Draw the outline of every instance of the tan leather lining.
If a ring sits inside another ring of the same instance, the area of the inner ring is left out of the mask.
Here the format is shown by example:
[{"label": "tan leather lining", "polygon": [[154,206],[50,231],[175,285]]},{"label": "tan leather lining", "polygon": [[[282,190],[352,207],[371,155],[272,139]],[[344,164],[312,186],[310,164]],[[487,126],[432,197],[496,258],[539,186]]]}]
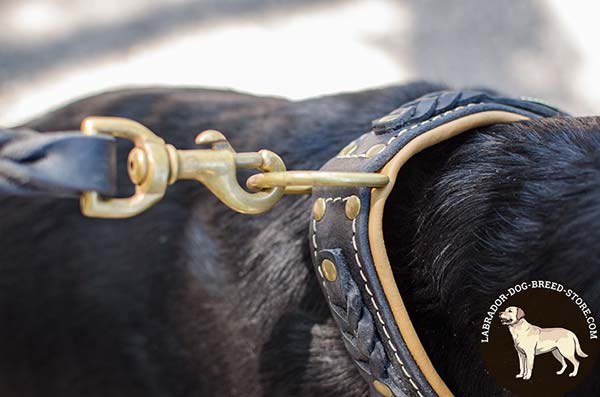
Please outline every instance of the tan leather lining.
[{"label": "tan leather lining", "polygon": [[415,138],[403,148],[386,164],[381,173],[389,176],[390,181],[386,187],[372,190],[371,207],[368,226],[369,232],[369,242],[377,274],[401,334],[421,371],[439,397],[448,397],[453,395],[436,371],[422,345],[410,319],[395,281],[385,246],[382,224],[385,203],[395,184],[397,175],[400,169],[412,156],[429,147],[471,129],[496,123],[517,121],[527,119],[527,117],[517,114],[503,111],[488,111],[466,116],[435,128]]}]

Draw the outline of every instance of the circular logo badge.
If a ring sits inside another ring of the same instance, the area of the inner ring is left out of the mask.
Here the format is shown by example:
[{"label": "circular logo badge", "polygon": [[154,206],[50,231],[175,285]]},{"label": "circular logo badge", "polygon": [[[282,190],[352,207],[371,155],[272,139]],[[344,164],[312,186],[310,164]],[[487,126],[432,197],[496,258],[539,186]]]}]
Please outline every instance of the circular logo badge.
[{"label": "circular logo badge", "polygon": [[509,288],[498,296],[491,304],[481,324],[481,351],[488,370],[497,382],[501,386],[523,396],[559,397],[572,390],[590,374],[598,355],[598,325],[592,312],[583,298],[575,291],[559,283],[543,280],[522,282]]}]

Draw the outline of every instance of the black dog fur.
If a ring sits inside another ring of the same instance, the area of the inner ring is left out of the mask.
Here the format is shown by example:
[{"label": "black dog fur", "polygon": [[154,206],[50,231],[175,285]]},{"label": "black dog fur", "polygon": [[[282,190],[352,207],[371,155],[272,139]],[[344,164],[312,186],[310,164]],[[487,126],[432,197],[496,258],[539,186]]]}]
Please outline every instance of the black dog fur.
[{"label": "black dog fur", "polygon": [[[86,219],[80,215],[76,201],[0,197],[0,395],[7,396],[365,396],[368,390],[348,357],[313,274],[306,237],[310,211],[308,197],[287,197],[270,212],[259,217],[234,214],[198,184],[190,181],[175,184],[161,203],[139,217],[126,220]],[[596,313],[600,312],[600,118],[564,118],[497,125],[476,130],[419,154],[402,169],[398,186],[386,209],[386,241],[399,284],[417,330],[437,370],[458,397],[511,396],[486,373],[478,349],[478,328],[487,308],[501,289],[524,279],[562,280],[580,292]],[[82,118],[91,114],[135,118],[179,147],[193,147],[193,133],[210,127],[224,131],[239,152],[268,148],[280,154],[290,169],[316,169],[334,155],[342,146],[369,128],[371,120],[420,95],[442,88],[425,82],[410,85],[296,102],[226,92],[195,89],[151,89],[114,92],[79,101],[28,124],[38,130],[77,129]],[[594,396],[600,395],[599,367],[573,395]],[[121,174],[120,188],[126,192],[127,179]]]}]

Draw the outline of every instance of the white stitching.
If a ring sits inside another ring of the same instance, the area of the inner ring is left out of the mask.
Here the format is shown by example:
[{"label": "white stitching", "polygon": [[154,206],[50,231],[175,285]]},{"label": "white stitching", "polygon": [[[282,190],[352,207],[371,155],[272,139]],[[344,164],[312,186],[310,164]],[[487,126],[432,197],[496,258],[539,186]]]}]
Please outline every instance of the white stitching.
[{"label": "white stitching", "polygon": [[390,340],[388,340],[388,344],[393,351],[396,352],[397,352],[396,347],[392,344]]},{"label": "white stitching", "polygon": [[324,276],[322,272],[321,266],[320,265],[318,266],[317,267],[318,272],[322,279],[323,277],[324,279]]},{"label": "white stitching", "polygon": [[[373,133],[373,131],[369,131],[369,132],[363,134],[359,137],[354,140],[347,145],[349,145],[353,143],[356,143],[357,144],[362,141],[369,135]],[[365,157],[366,159],[366,154],[361,154],[359,155],[339,155],[335,157],[339,158],[343,158],[360,157]]]},{"label": "white stitching", "polygon": [[361,154],[357,154],[343,155],[339,155],[335,157],[337,158],[367,158],[367,157],[366,153],[362,153]]},{"label": "white stitching", "polygon": [[[410,376],[407,371],[403,362],[398,355],[397,350],[387,331],[385,323],[382,318],[378,308],[379,307],[375,306],[376,314],[378,319],[383,326],[384,332],[387,338],[387,342],[392,348],[394,352],[394,356],[404,372],[410,380]],[[356,219],[354,219],[352,223],[352,237],[353,243],[352,245],[355,250],[355,258],[358,259],[358,253],[356,241]],[[372,300],[373,299],[366,280],[365,280],[365,288],[370,295]],[[420,394],[420,390],[417,385],[411,383],[414,389]],[[362,273],[362,266],[361,261],[357,260],[358,265],[361,273]]]},{"label": "white stitching", "polygon": [[316,240],[316,219],[313,218],[312,224],[313,226],[313,233],[312,237],[313,247],[314,248],[313,253],[316,260],[317,255],[318,247]]},{"label": "white stitching", "polygon": [[418,390],[418,387],[414,382],[412,378],[409,378],[409,380],[410,384],[414,387],[412,388],[415,388],[415,390]]},{"label": "white stitching", "polygon": [[394,355],[396,359],[399,363],[401,363],[403,371],[406,372],[406,369],[405,371],[403,363],[399,356],[397,352],[394,352]]},{"label": "white stitching", "polygon": [[[313,228],[312,241],[313,242],[314,252],[315,260],[317,256],[318,246],[316,240],[316,221],[314,218],[312,224]],[[319,274],[322,279],[321,284],[323,285],[325,292],[326,290],[325,278],[322,272],[322,269],[320,265],[317,265],[317,270]],[[331,299],[328,293],[326,291],[327,300],[331,302]]]},{"label": "white stitching", "polygon": [[[396,139],[406,132],[418,127],[439,119],[461,109],[472,106],[480,104],[481,103],[470,103],[463,106],[459,106],[451,110],[444,112],[444,113],[423,121],[419,123],[414,124],[409,127],[403,129],[393,136],[386,142],[382,151],[386,148]],[[340,155],[335,158],[367,158],[366,153],[359,153],[361,154]]]},{"label": "white stitching", "polygon": [[[358,249],[356,241],[356,218],[352,220],[352,246],[354,250],[355,261],[356,261],[359,267],[359,273],[364,283],[366,291],[369,295],[376,312],[376,317],[381,324],[388,344],[393,351],[394,357],[400,365],[402,370],[417,393],[420,397],[424,397],[418,386],[414,383],[403,362],[398,355],[397,350],[389,334],[385,323],[375,302],[373,294],[368,285],[367,280],[363,272],[362,265],[358,256]],[[316,241],[317,223],[315,219],[313,219],[312,226],[313,232],[312,239],[314,250],[315,259],[317,255],[317,245]],[[325,213],[328,202],[344,202],[353,196],[340,197],[328,198],[324,200],[325,204]],[[325,285],[324,278],[319,265],[318,265],[318,271],[322,279],[322,284]]]},{"label": "white stitching", "polygon": [[371,302],[376,309],[377,310],[379,310],[379,308],[375,301],[373,297],[371,295],[370,301],[371,299]]},{"label": "white stitching", "polygon": [[389,334],[385,325],[384,324],[383,329],[385,334],[389,341],[390,338]]},{"label": "white stitching", "polygon": [[367,282],[367,280],[361,268],[359,271],[359,273],[364,282]]}]

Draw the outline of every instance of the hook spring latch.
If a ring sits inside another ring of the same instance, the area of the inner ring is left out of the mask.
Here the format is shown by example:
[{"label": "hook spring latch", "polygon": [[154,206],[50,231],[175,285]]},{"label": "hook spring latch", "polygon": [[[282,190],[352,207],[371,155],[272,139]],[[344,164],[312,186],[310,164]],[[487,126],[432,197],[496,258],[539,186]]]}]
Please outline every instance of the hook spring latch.
[{"label": "hook spring latch", "polygon": [[[377,173],[354,173],[307,171],[287,171],[284,162],[276,153],[267,150],[245,153],[236,153],[223,134],[214,130],[203,131],[195,139],[196,144],[211,145],[211,149],[198,149],[180,150],[167,143],[143,125],[130,119],[111,117],[89,117],[83,121],[81,130],[84,135],[104,134],[131,140],[134,145],[128,156],[128,174],[135,187],[135,194],[125,198],[109,198],[100,196],[97,192],[83,192],[81,199],[81,209],[85,216],[104,218],[127,218],[141,213],[162,199],[168,186],[181,179],[193,179],[203,184],[226,205],[238,212],[246,214],[258,214],[268,211],[286,194],[309,194],[314,185],[333,186],[361,186],[382,187],[388,183],[388,177]],[[238,168],[253,168],[262,172],[249,178],[247,184],[251,191],[242,188],[238,182],[237,173]]]}]

